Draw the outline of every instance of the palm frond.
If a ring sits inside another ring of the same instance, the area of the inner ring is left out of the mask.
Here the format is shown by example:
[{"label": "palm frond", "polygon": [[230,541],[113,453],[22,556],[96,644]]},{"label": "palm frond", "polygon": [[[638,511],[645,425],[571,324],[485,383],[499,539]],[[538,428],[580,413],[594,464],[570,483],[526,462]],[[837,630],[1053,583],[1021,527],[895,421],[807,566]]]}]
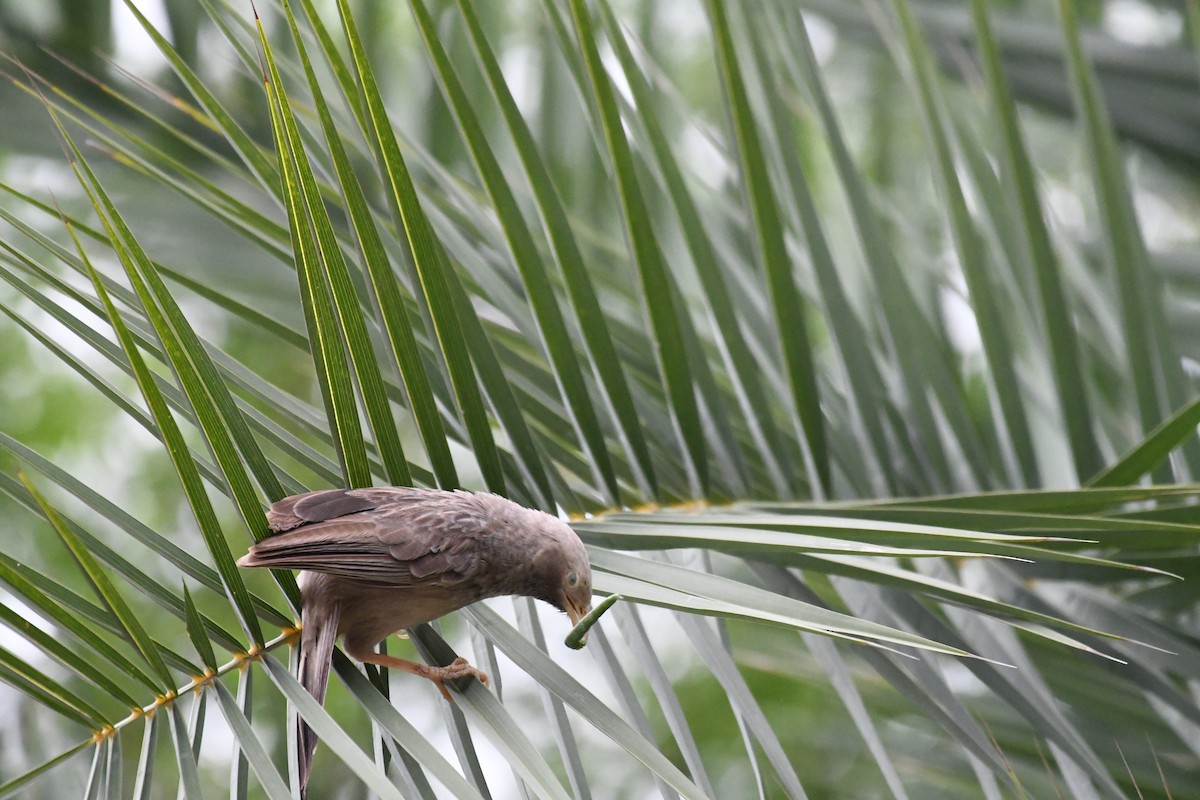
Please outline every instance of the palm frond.
[{"label": "palm frond", "polygon": [[[1125,45],[1081,30],[1077,4],[1062,0],[1052,26],[910,0],[882,4],[739,4],[708,0],[676,37],[656,4],[410,2],[412,16],[390,21],[413,52],[386,52],[364,6],[278,2],[251,18],[224,3],[201,3],[229,74],[221,78],[125,2],[175,77],[137,78],[114,64],[86,98],[13,64],[10,91],[44,115],[75,183],[52,194],[20,174],[1,175],[0,310],[40,393],[40,365],[77,391],[104,465],[0,423],[0,487],[26,538],[0,556],[0,679],[17,691],[23,742],[0,750],[1,796],[59,796],[69,784],[82,796],[291,797],[297,784],[293,715],[301,714],[325,743],[312,784],[323,796],[588,798],[594,796],[1186,797],[1198,793],[1196,666],[1198,403],[1192,396],[1193,259],[1163,252],[1136,198],[1156,189],[1129,167],[1124,135],[1175,158],[1195,150],[1173,132],[1187,113],[1158,99],[1194,94],[1194,50],[1162,51],[1130,64]],[[413,484],[488,489],[569,518],[589,549],[599,594],[623,596],[578,654],[552,642],[564,627],[530,600],[492,601],[387,645],[445,665],[468,647],[496,688],[464,682],[451,706],[336,653],[327,708],[302,689],[287,659],[299,597],[292,575],[242,576],[232,556],[267,534],[263,505],[308,487]],[[863,131],[857,93],[877,80],[876,111],[891,131]],[[1078,122],[1046,122],[1012,98],[1077,110]],[[1084,209],[1079,223],[1059,219],[1062,194]],[[1085,149],[1066,164],[1053,149],[1078,137]],[[833,24],[840,37],[831,56],[814,46]],[[891,154],[890,169],[872,169],[865,148]],[[529,89],[512,65],[541,63]]]}]

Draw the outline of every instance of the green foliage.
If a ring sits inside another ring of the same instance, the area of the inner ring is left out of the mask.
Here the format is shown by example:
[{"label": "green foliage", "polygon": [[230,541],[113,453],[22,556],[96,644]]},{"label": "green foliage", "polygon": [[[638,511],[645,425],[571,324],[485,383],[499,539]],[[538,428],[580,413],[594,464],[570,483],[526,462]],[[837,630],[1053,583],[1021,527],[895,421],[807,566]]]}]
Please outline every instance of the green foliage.
[{"label": "green foliage", "polygon": [[[599,797],[1200,797],[1197,469],[1193,253],[1166,252],[1142,201],[1158,192],[1197,201],[1191,178],[1149,179],[1198,154],[1177,137],[1180,107],[1153,97],[1193,97],[1196,63],[1186,44],[1133,61],[1118,40],[1085,38],[1072,0],[1050,21],[921,2],[805,4],[698,2],[687,21],[673,4],[425,2],[396,17],[348,0],[265,3],[256,13],[204,0],[208,38],[156,31],[134,2],[125,4],[173,74],[148,82],[91,62],[86,93],[11,62],[7,91],[48,120],[62,182],[51,192],[11,165],[0,184],[0,348],[0,491],[10,504],[14,544],[0,552],[0,672],[23,724],[0,734],[0,796],[167,796],[291,797],[293,714],[302,713],[322,739],[311,790],[318,797]],[[622,595],[578,654],[557,643],[566,627],[530,600],[487,602],[387,646],[443,664],[464,650],[495,682],[462,686],[453,704],[338,655],[324,710],[300,686],[286,664],[299,597],[292,574],[242,575],[232,559],[266,533],[264,505],[310,487],[404,483],[492,490],[569,518],[589,548],[599,595]],[[1046,119],[1012,99],[1035,96],[1040,74],[1075,120]],[[1123,136],[1152,146],[1135,172]]]}]

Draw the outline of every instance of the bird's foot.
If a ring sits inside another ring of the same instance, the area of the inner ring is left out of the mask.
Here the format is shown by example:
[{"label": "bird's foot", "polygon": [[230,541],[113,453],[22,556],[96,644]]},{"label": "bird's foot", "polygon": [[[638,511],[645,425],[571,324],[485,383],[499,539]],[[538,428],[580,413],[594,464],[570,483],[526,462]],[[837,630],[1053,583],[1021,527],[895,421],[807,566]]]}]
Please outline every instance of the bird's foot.
[{"label": "bird's foot", "polygon": [[432,666],[369,651],[365,653],[350,653],[366,663],[400,670],[423,677],[433,682],[446,700],[452,701],[452,697],[445,685],[445,681],[452,681],[468,677],[474,677],[480,680],[485,686],[489,684],[489,679],[485,673],[469,664],[465,659],[460,657],[447,666]]},{"label": "bird's foot", "polygon": [[419,674],[433,682],[447,701],[453,701],[452,697],[445,685],[445,681],[452,681],[467,677],[475,677],[486,686],[490,685],[488,677],[484,672],[473,666],[463,658],[459,657],[449,665],[440,667],[425,666]]}]

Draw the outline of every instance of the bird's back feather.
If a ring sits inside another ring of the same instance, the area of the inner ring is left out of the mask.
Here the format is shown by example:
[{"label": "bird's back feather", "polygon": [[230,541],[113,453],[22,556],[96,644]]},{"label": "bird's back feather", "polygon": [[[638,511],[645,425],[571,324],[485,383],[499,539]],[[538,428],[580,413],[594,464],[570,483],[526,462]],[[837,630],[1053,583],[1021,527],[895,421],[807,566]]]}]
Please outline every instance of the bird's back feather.
[{"label": "bird's back feather", "polygon": [[429,584],[454,585],[472,579],[484,562],[485,540],[498,532],[488,505],[504,500],[488,495],[406,488],[378,488],[321,491],[286,498],[273,505],[267,519],[276,533],[255,544],[238,562],[240,566],[306,570],[393,587],[410,587]]}]

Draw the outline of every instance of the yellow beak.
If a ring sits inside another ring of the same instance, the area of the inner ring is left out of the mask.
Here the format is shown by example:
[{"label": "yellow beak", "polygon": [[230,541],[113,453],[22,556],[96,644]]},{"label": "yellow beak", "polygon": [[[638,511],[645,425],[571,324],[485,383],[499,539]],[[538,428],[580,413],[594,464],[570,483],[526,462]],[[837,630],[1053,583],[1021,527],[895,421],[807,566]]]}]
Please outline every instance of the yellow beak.
[{"label": "yellow beak", "polygon": [[579,624],[580,620],[590,612],[590,608],[580,610],[572,603],[568,601],[566,604],[567,608],[567,613],[573,627]]},{"label": "yellow beak", "polygon": [[[573,628],[577,626],[582,619],[591,611],[590,607],[581,610],[568,600],[565,604],[566,605],[567,613]],[[578,642],[581,647],[586,644],[588,635],[586,632]]]}]

